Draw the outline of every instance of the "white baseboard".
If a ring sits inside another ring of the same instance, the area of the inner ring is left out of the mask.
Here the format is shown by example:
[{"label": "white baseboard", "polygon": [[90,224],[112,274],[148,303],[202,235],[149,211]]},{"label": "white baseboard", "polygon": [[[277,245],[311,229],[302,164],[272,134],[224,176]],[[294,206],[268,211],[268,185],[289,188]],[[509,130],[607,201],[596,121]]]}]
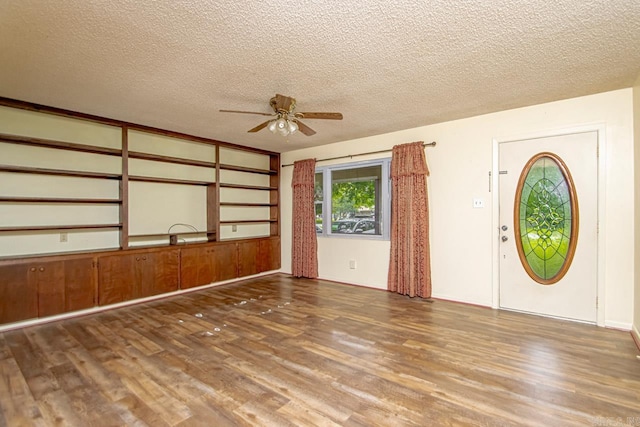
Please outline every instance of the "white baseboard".
[{"label": "white baseboard", "polygon": [[450,296],[450,295],[434,293],[432,291],[432,298],[437,299],[461,303],[465,304],[478,306],[492,308],[491,302],[484,302],[469,300],[462,299],[457,297]]},{"label": "white baseboard", "polygon": [[626,331],[631,331],[632,327],[632,324],[630,323],[605,320],[605,327],[608,328],[616,329]]}]

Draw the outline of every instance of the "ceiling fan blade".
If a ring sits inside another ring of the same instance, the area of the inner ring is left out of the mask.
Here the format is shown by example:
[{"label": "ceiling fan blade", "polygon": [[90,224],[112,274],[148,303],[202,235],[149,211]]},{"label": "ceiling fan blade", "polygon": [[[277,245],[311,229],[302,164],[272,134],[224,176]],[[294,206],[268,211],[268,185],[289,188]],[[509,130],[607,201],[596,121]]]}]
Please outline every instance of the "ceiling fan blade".
[{"label": "ceiling fan blade", "polygon": [[218,111],[221,112],[234,113],[251,114],[268,116],[272,116],[275,114],[271,113],[253,112],[248,111],[230,110],[222,110],[222,109]]},{"label": "ceiling fan blade", "polygon": [[317,132],[315,131],[303,123],[299,120],[296,120],[296,122],[300,131],[301,132],[307,136],[311,136],[315,134]]},{"label": "ceiling fan blade", "polygon": [[307,119],[321,119],[342,120],[344,116],[340,113],[334,112],[298,112],[294,114],[297,117]]},{"label": "ceiling fan blade", "polygon": [[267,126],[271,121],[272,120],[268,120],[249,130],[248,132],[252,132],[251,133],[260,131],[261,130]]}]

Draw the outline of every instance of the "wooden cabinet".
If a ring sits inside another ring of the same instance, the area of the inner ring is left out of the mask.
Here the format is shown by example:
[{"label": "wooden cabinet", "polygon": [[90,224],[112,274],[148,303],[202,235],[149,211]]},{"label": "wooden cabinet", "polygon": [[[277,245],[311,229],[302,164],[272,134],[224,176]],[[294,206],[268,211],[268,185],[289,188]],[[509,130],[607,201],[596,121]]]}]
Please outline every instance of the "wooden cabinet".
[{"label": "wooden cabinet", "polygon": [[214,260],[214,264],[216,273],[213,281],[221,281],[233,279],[238,277],[238,257],[237,248],[235,243],[219,243],[212,247],[214,248],[212,253]]},{"label": "wooden cabinet", "polygon": [[182,254],[181,267],[181,288],[186,289],[204,285],[220,281],[229,280],[238,277],[238,261],[237,248],[235,243],[217,243],[214,245],[199,247],[185,248],[181,250]]},{"label": "wooden cabinet", "polygon": [[99,292],[98,299],[99,305],[106,305],[178,290],[179,284],[180,251],[176,249],[168,250],[141,252],[130,254],[120,254],[100,257],[98,261]]},{"label": "wooden cabinet", "polygon": [[94,261],[92,257],[40,263],[29,268],[33,275],[34,268],[37,282],[38,296],[38,316],[42,317],[89,308],[94,306],[96,302],[94,271],[93,272]]},{"label": "wooden cabinet", "polygon": [[251,241],[239,242],[238,245],[238,269],[239,277],[243,277],[259,273],[259,240],[249,240]]},{"label": "wooden cabinet", "polygon": [[63,255],[14,261],[6,260],[0,261],[0,324],[53,315],[90,308],[97,305],[107,305],[195,287],[280,269],[280,237],[267,237],[237,241],[215,242],[191,246],[157,248],[82,255]]},{"label": "wooden cabinet", "polygon": [[185,248],[181,250],[181,266],[180,275],[181,273],[180,285],[182,289],[186,289],[200,286],[208,284],[213,281],[214,274],[213,257],[211,254],[213,250],[211,247],[193,247],[191,248]]},{"label": "wooden cabinet", "polygon": [[0,267],[0,323],[5,323],[39,317],[44,317],[89,308],[95,305],[95,283],[93,269],[93,257],[55,261],[47,261],[35,260],[31,262],[5,265]]},{"label": "wooden cabinet", "polygon": [[277,270],[281,268],[281,260],[280,237],[271,237],[273,238],[263,239],[259,241],[259,249],[258,266],[259,272]]},{"label": "wooden cabinet", "polygon": [[20,264],[18,265],[12,265],[0,266],[0,323],[8,323],[37,317],[38,313],[37,282],[35,279],[35,272],[31,272],[31,265]]}]

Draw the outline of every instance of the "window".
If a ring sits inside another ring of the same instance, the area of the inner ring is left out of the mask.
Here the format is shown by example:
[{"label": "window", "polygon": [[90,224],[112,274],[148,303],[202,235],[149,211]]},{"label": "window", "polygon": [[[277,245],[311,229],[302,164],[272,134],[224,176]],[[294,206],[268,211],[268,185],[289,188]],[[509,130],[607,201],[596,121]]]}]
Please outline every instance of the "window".
[{"label": "window", "polygon": [[576,247],[578,223],[578,205],[571,175],[563,160],[553,153],[539,153],[531,158],[522,171],[516,193],[515,204],[515,232],[520,238],[516,243],[520,259],[526,271],[533,280],[544,285],[556,284],[569,269]]},{"label": "window", "polygon": [[354,236],[389,239],[389,215],[390,211],[389,182],[389,172],[390,158],[373,161],[369,161],[317,168],[315,180],[316,232],[325,236]]}]

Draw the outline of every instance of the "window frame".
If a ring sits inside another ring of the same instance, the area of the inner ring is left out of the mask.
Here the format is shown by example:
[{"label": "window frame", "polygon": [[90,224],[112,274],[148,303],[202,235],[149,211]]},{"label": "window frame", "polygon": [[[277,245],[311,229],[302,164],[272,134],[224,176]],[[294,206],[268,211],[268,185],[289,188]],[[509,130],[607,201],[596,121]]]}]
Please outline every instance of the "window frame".
[{"label": "window frame", "polygon": [[[316,166],[315,173],[322,173],[322,178],[323,188],[322,195],[323,199],[320,203],[322,207],[322,232],[316,234],[320,237],[377,240],[390,240],[391,194],[391,186],[390,173],[391,157],[377,159],[323,166]],[[364,168],[371,166],[381,166],[380,199],[381,206],[379,208],[382,232],[380,235],[356,233],[351,234],[343,233],[331,233],[332,193],[332,175],[333,171]],[[314,206],[319,202],[314,202]]]}]

